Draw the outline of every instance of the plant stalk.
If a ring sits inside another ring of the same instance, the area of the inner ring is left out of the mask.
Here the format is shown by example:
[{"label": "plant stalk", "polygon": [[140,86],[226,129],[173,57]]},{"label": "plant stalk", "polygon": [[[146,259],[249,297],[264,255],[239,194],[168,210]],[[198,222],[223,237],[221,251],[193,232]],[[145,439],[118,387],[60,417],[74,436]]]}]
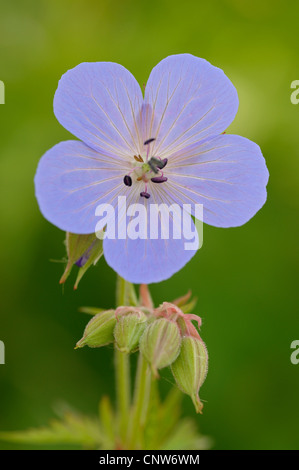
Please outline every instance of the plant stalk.
[{"label": "plant stalk", "polygon": [[140,352],[139,355],[136,375],[132,414],[132,419],[130,425],[130,437],[129,441],[130,445],[129,449],[142,449],[144,441],[144,434],[151,390],[151,373],[146,360]]}]

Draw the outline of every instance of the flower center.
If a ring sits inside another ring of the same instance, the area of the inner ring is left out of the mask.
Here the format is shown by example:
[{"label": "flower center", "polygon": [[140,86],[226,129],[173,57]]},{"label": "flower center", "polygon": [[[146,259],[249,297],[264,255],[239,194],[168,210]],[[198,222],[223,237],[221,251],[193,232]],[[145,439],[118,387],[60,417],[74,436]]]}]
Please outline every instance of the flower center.
[{"label": "flower center", "polygon": [[142,182],[145,184],[144,191],[140,192],[140,196],[146,198],[146,199],[150,198],[150,194],[148,193],[147,186],[148,182],[150,181],[154,183],[163,183],[167,181],[167,177],[165,177],[162,170],[166,166],[168,161],[166,158],[162,159],[159,157],[152,157],[149,159],[150,144],[156,139],[150,138],[143,143],[147,148],[145,160],[141,155],[134,155],[134,166],[132,170],[126,175],[124,177],[123,181],[126,186],[132,186],[133,183]]}]

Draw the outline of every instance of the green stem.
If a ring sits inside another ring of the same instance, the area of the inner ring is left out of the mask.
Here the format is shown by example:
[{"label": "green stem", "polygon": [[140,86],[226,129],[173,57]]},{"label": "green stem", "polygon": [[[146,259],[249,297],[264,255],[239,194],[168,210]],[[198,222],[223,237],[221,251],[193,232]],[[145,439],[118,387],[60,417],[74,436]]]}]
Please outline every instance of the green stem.
[{"label": "green stem", "polygon": [[[115,348],[116,388],[117,404],[119,420],[119,433],[123,447],[133,449],[142,447],[151,389],[151,373],[146,361],[140,353],[139,356],[136,377],[133,404],[132,410],[130,407],[130,370],[129,355],[120,352]],[[131,305],[135,306],[138,302],[133,285],[118,276],[117,280],[116,297],[117,306],[127,306]],[[131,418],[130,410],[133,413]]]},{"label": "green stem", "polygon": [[149,403],[151,387],[151,373],[146,360],[144,358],[140,352],[139,354],[135,385],[133,405],[133,412],[130,430],[130,449],[142,448],[143,444],[144,431],[145,427]]},{"label": "green stem", "polygon": [[133,284],[129,283],[119,276],[117,277],[116,294],[116,305],[119,306],[130,306],[128,305],[136,306],[138,302],[134,288]]},{"label": "green stem", "polygon": [[[118,417],[119,434],[122,446],[126,446],[128,424],[129,422],[131,399],[131,388],[130,365],[130,359],[129,355],[121,352],[115,347],[115,359],[116,381],[116,393]],[[116,306],[136,305],[137,301],[133,285],[119,276],[117,277],[116,296]]]},{"label": "green stem", "polygon": [[130,368],[129,355],[121,352],[115,348],[115,358],[116,380],[116,389],[117,407],[119,419],[119,433],[122,443],[124,443],[126,439],[128,422],[129,422],[130,406]]}]

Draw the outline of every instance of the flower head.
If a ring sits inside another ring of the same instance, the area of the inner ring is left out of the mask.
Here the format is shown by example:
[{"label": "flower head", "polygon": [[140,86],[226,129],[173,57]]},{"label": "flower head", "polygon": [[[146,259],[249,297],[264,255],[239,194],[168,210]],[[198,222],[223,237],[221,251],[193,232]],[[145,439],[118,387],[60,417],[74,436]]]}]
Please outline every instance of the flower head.
[{"label": "flower head", "polygon": [[[230,227],[245,224],[265,203],[268,172],[259,147],[254,143],[240,136],[223,134],[234,118],[238,107],[237,91],[223,72],[206,61],[188,54],[169,56],[160,62],[152,71],[146,85],[144,97],[137,82],[130,72],[120,65],[107,62],[83,63],[62,75],[54,100],[54,112],[60,123],[81,141],[71,140],[57,144],[42,157],[35,177],[36,195],[43,215],[62,230],[78,234],[94,233],[97,222],[96,209],[99,204],[109,204],[117,208],[118,196],[126,196],[128,204],[139,203],[147,209],[153,204],[180,205],[189,204],[190,209],[183,222],[194,228],[191,215],[196,215],[193,208],[195,204],[202,204],[204,209],[204,222],[219,227]],[[148,236],[105,238],[103,243],[104,255],[108,264],[127,280],[136,283],[152,283],[166,279],[184,266],[195,255],[196,249],[186,250],[184,237],[163,237],[163,221],[158,235],[155,239]],[[170,233],[175,232],[175,217],[170,217]],[[149,221],[149,209],[146,213]]]}]

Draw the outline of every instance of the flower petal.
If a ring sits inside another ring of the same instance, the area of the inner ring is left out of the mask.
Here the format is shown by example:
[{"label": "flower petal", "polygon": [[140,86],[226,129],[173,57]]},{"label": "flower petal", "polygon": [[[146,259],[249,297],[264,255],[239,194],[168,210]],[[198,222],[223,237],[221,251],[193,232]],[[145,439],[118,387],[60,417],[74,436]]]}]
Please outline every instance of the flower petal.
[{"label": "flower petal", "polygon": [[95,216],[95,209],[99,203],[113,203],[117,198],[118,194],[126,194],[126,188],[123,183],[124,167],[108,153],[96,152],[80,141],[66,141],[58,144],[44,154],[39,163],[35,179],[36,196],[42,213],[46,219],[63,230],[74,233],[83,234],[93,233],[98,220]]},{"label": "flower petal", "polygon": [[[170,155],[173,151],[183,148],[206,137],[223,132],[234,119],[238,106],[238,96],[235,88],[221,69],[213,66],[205,60],[188,54],[181,54],[167,57],[158,64],[152,71],[146,86],[144,103],[154,110],[146,121],[148,138],[157,138],[151,152],[162,157]],[[159,117],[154,121],[155,116]]]},{"label": "flower petal", "polygon": [[[185,212],[184,218],[181,211],[181,220],[170,215],[168,221],[162,215],[159,219],[160,223],[155,223],[155,216],[152,222],[150,216],[151,206],[155,205],[140,197],[139,203],[141,207],[147,208],[146,220],[147,226],[146,233],[148,237],[147,239],[138,238],[132,239],[129,225],[135,217],[128,218],[127,228],[127,232],[130,236],[125,239],[114,239],[105,238],[103,245],[105,258],[108,264],[121,276],[128,281],[135,283],[142,283],[147,284],[159,282],[169,278],[178,271],[193,257],[197,250],[199,245],[198,240],[198,235],[192,219],[189,214]],[[181,227],[181,238],[176,238],[175,230]],[[157,232],[158,238],[152,239],[151,229]],[[159,205],[162,201],[158,198],[154,198],[152,194],[155,203]],[[140,227],[136,227],[138,232]]]},{"label": "flower petal", "polygon": [[167,169],[168,185],[168,191],[176,202],[188,204],[203,204],[203,218],[205,223],[221,227],[230,227],[242,225],[255,215],[265,202],[267,197],[266,188],[269,174],[259,146],[248,139],[235,135],[221,135],[199,144],[194,144],[182,151],[174,153],[169,161]]},{"label": "flower petal", "polygon": [[54,112],[59,122],[73,134],[95,150],[106,150],[118,157],[124,158],[124,155],[131,156],[139,151],[141,140],[136,120],[141,108],[143,98],[141,90],[137,82],[131,73],[119,64],[107,62],[98,62],[94,63],[82,63],[65,73],[60,80],[54,99]]}]

